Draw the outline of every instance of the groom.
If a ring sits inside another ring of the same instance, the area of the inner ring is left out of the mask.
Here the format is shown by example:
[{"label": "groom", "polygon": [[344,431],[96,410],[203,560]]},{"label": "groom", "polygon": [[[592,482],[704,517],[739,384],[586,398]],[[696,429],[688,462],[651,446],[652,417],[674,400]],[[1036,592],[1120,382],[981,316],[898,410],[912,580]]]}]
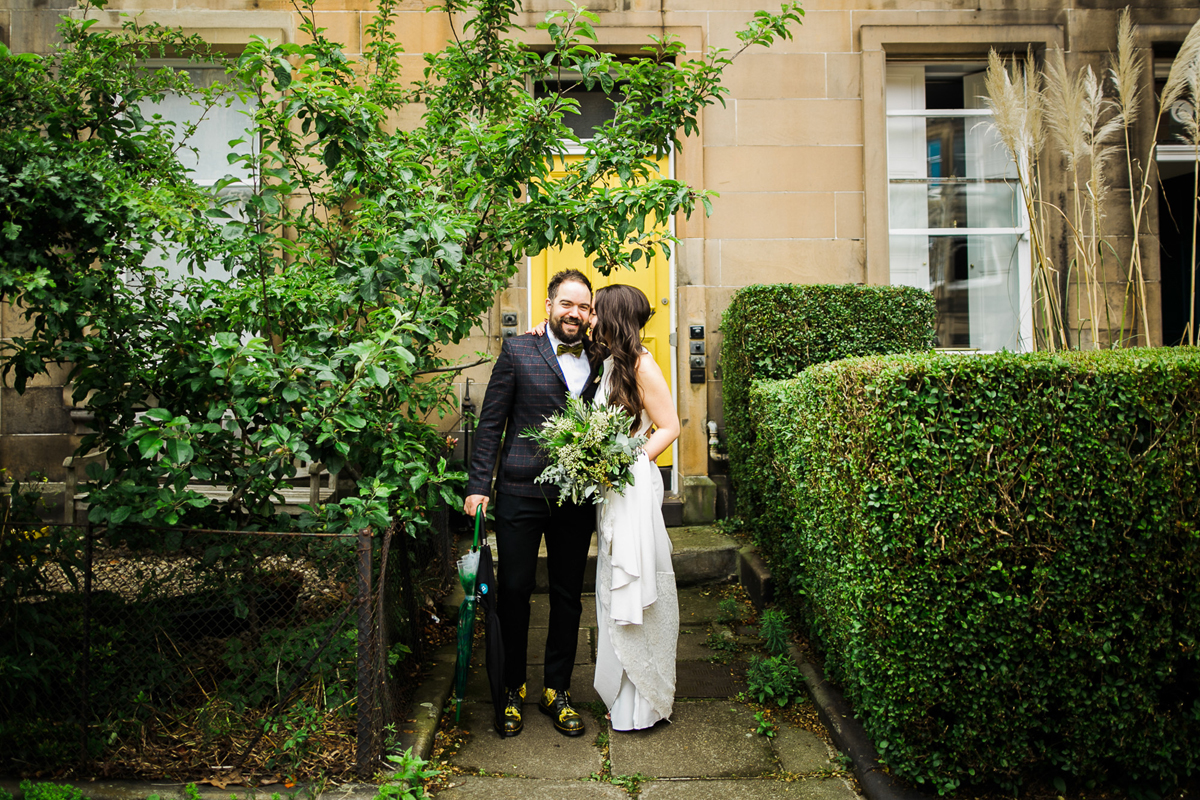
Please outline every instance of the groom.
[{"label": "groom", "polygon": [[538,709],[552,717],[556,730],[570,737],[584,734],[583,720],[571,704],[569,691],[582,610],[581,593],[595,518],[593,504],[558,503],[558,489],[552,485],[534,483],[547,464],[534,441],[520,434],[527,428],[539,426],[549,416],[565,408],[568,393],[588,399],[597,391],[583,338],[593,310],[590,280],[578,270],[565,270],[554,275],[548,284],[546,336],[528,334],[505,340],[490,379],[480,413],[464,508],[471,519],[479,506],[488,507],[493,465],[500,450],[499,470],[496,479],[495,526],[499,559],[497,604],[505,652],[504,678],[508,697],[504,717],[494,722],[501,737],[517,736],[523,729],[522,708],[525,692],[530,603],[541,540],[545,534],[549,580],[549,626],[544,659],[544,688]]}]

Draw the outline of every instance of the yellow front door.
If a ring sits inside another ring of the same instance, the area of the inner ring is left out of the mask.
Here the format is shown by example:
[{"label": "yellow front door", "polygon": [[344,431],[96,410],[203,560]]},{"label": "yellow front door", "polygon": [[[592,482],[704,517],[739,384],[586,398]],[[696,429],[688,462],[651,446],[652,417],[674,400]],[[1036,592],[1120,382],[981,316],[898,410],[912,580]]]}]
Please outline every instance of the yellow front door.
[{"label": "yellow front door", "polygon": [[[671,304],[670,265],[658,250],[647,267],[643,262],[636,271],[620,270],[606,277],[600,274],[586,257],[581,246],[577,244],[562,248],[547,250],[530,259],[530,295],[533,311],[532,320],[540,320],[549,277],[563,269],[576,269],[588,276],[594,290],[607,285],[621,283],[632,285],[644,292],[655,311],[643,333],[643,344],[654,357],[667,380],[669,386],[673,386],[669,337],[671,330]],[[660,468],[673,464],[672,453],[669,449],[656,460]],[[660,173],[665,172],[667,164],[664,158],[660,163]],[[564,173],[561,169],[551,174],[560,178]],[[577,157],[567,156],[568,162]]]}]

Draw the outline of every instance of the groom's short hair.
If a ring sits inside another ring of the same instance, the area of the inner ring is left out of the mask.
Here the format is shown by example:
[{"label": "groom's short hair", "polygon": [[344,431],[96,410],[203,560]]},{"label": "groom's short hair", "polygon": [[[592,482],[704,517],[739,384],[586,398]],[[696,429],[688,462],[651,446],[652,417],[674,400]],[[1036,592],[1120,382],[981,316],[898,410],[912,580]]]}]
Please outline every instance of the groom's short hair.
[{"label": "groom's short hair", "polygon": [[563,282],[571,281],[580,283],[586,287],[591,294],[592,288],[589,278],[580,271],[575,269],[567,269],[559,272],[552,276],[547,286],[547,296],[552,302],[555,298],[559,288]]}]

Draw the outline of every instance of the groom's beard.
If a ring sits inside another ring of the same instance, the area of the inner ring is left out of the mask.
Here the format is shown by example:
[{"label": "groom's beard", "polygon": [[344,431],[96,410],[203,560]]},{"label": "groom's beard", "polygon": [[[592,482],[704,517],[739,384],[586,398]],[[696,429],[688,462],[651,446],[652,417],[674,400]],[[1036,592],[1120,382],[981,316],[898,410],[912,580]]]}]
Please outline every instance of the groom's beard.
[{"label": "groom's beard", "polygon": [[[578,318],[566,315],[557,319],[550,319],[549,324],[555,336],[561,343],[572,345],[582,340],[584,334],[586,322]],[[565,333],[563,329],[562,322],[569,319],[577,325],[574,333],[570,334]]]}]

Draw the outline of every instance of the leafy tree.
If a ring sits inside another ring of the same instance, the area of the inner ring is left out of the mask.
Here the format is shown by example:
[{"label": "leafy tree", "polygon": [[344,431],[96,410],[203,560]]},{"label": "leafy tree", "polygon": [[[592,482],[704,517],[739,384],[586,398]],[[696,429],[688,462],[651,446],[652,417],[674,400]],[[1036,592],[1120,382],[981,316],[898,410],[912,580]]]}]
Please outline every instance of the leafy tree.
[{"label": "leafy tree", "polygon": [[[306,513],[301,524],[340,531],[399,524],[415,536],[434,492],[449,502],[457,475],[446,467],[444,443],[424,420],[451,407],[450,377],[465,365],[442,356],[446,345],[461,341],[529,254],[578,241],[603,272],[635,265],[672,244],[662,225],[673,214],[708,206],[708,196],[674,180],[655,179],[654,160],[697,129],[697,114],[724,95],[720,75],[734,55],[717,50],[691,60],[671,37],[653,38],[640,56],[623,61],[593,48],[595,16],[580,9],[549,14],[543,24],[550,48],[538,52],[513,41],[513,0],[447,0],[439,11],[466,22],[443,51],[427,55],[424,76],[411,85],[400,79],[392,0],[382,0],[359,61],[350,58],[305,14],[306,44],[277,44],[257,38],[229,68],[232,88],[196,92],[181,73],[138,69],[148,56],[184,53],[211,60],[202,43],[166,30],[129,23],[119,34],[92,31],[90,20],[64,20],[62,48],[46,56],[0,54],[0,292],[32,321],[32,334],[9,343],[2,366],[20,388],[54,362],[69,363],[75,396],[96,419],[80,450],[103,450],[107,462],[88,471],[92,522],[255,528],[281,526],[271,501],[301,460],[322,462],[343,480],[336,500]],[[168,92],[193,92],[205,109],[240,98],[252,100],[246,153],[229,157],[253,184],[243,209],[233,207],[191,181],[177,155],[190,133],[141,110]],[[527,87],[569,75],[615,94],[615,116],[584,143],[565,124],[579,105],[561,91],[532,94]],[[776,16],[760,11],[740,37],[744,49],[787,37],[803,11],[789,3]],[[163,246],[189,268],[189,277],[175,282],[146,258]],[[419,127],[397,130],[392,122],[407,105],[424,110]],[[550,167],[571,144],[585,153],[554,180]],[[194,490],[197,481],[226,486],[230,497],[215,501]]]}]

